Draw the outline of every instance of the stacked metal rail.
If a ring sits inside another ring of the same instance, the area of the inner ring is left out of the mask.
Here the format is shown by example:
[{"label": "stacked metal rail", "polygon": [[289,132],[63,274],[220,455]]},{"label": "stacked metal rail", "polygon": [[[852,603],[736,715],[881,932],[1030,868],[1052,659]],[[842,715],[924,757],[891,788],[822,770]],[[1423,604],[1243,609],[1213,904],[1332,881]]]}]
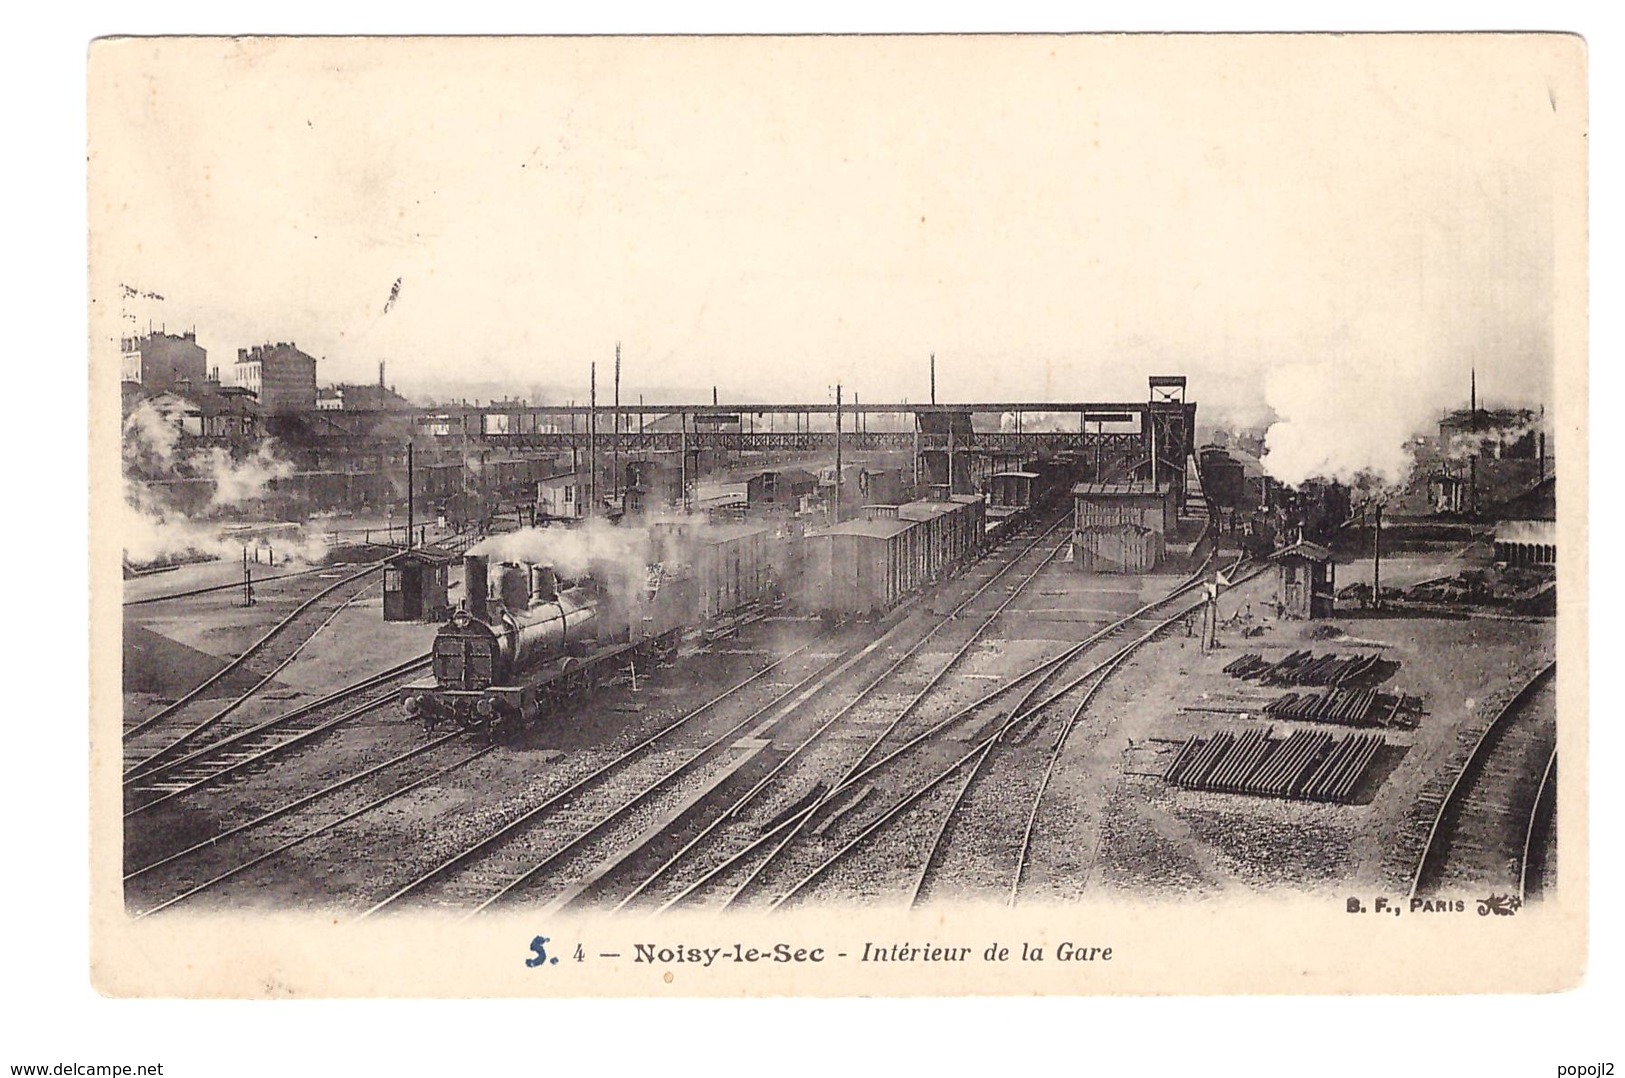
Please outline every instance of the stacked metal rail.
[{"label": "stacked metal rail", "polygon": [[1400,668],[1398,664],[1376,655],[1357,655],[1345,657],[1332,653],[1316,657],[1310,650],[1294,651],[1282,659],[1273,662],[1255,654],[1247,654],[1227,665],[1223,672],[1239,679],[1254,680],[1266,685],[1357,687],[1369,687],[1385,680]]},{"label": "stacked metal rail", "polygon": [[1264,706],[1264,712],[1271,717],[1290,720],[1323,722],[1355,726],[1374,726],[1413,725],[1423,705],[1419,697],[1380,693],[1373,689],[1332,689],[1322,693],[1286,693]]},{"label": "stacked metal rail", "polygon": [[1321,731],[1296,731],[1280,741],[1269,738],[1269,728],[1255,728],[1239,735],[1221,731],[1206,739],[1192,738],[1185,742],[1164,774],[1165,780],[1182,788],[1292,799],[1348,803],[1385,742],[1378,734],[1355,734],[1340,739]]}]

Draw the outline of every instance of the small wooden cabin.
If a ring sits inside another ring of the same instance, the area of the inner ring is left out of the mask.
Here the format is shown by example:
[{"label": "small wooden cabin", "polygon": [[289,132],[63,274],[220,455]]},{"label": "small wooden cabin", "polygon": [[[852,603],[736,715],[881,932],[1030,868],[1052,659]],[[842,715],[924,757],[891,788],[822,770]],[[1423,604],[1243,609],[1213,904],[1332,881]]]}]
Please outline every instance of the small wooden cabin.
[{"label": "small wooden cabin", "polygon": [[1270,559],[1277,564],[1278,593],[1277,603],[1283,617],[1297,619],[1331,617],[1335,612],[1335,566],[1330,550],[1315,543],[1301,540],[1272,554]]},{"label": "small wooden cabin", "polygon": [[438,621],[446,617],[450,609],[448,598],[448,573],[455,556],[432,547],[410,549],[384,567],[383,615],[385,621]]}]

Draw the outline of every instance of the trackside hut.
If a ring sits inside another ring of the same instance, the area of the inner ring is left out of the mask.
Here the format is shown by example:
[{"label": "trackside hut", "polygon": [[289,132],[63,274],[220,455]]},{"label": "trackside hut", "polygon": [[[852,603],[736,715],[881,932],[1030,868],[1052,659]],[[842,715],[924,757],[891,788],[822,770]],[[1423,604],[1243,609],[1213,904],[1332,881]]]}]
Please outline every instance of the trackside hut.
[{"label": "trackside hut", "polygon": [[1294,619],[1319,618],[1333,616],[1335,606],[1335,569],[1331,552],[1326,548],[1308,541],[1299,541],[1274,553],[1270,558],[1277,564],[1278,606],[1283,617]]},{"label": "trackside hut", "polygon": [[1110,573],[1152,573],[1164,555],[1167,535],[1175,529],[1178,509],[1171,488],[1142,479],[1113,483],[1087,482],[1073,486],[1074,514],[1073,554],[1075,567],[1084,571]]},{"label": "trackside hut", "polygon": [[385,621],[438,621],[451,609],[448,598],[448,574],[453,555],[431,548],[416,548],[402,554],[385,566],[384,575],[383,612]]}]

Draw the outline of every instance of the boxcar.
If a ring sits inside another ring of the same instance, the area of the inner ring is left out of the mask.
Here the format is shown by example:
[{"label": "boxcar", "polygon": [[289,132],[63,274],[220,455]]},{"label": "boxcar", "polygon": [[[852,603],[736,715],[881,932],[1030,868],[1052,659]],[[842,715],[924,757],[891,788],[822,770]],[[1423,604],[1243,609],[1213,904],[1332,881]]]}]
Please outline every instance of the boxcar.
[{"label": "boxcar", "polygon": [[923,529],[914,521],[881,518],[850,521],[808,538],[809,604],[815,612],[827,617],[867,616],[884,612],[924,583]]},{"label": "boxcar", "polygon": [[924,582],[938,580],[956,571],[979,554],[985,539],[985,518],[982,499],[977,496],[956,495],[949,501],[917,501],[897,507],[897,517],[902,520],[919,522],[923,531],[920,539],[922,559],[921,575]]},{"label": "boxcar", "polygon": [[692,530],[687,537],[688,556],[694,572],[699,615],[704,618],[715,617],[770,597],[771,563],[769,549],[770,529],[761,526],[722,524]]}]

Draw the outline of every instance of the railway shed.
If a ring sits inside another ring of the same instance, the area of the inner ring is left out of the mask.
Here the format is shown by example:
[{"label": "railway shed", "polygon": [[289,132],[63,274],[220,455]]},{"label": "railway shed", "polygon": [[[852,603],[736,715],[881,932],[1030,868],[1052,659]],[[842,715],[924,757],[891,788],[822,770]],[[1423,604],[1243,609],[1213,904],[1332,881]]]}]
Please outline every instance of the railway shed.
[{"label": "railway shed", "polygon": [[1167,537],[1177,526],[1177,506],[1173,490],[1167,485],[1138,479],[1119,482],[1082,482],[1072,488],[1074,507],[1073,552],[1075,568],[1088,572],[1141,574],[1153,572],[1163,557]]},{"label": "railway shed", "polygon": [[403,553],[384,569],[383,614],[384,621],[439,621],[449,611],[448,588],[449,567],[456,555],[430,547],[418,547]]},{"label": "railway shed", "polygon": [[819,478],[811,472],[801,468],[787,468],[780,470],[764,470],[746,480],[746,498],[751,510],[763,512],[798,512],[804,499],[818,494]]},{"label": "railway shed", "polygon": [[1496,561],[1511,565],[1556,564],[1557,536],[1556,522],[1551,520],[1510,520],[1497,523],[1494,536],[1494,556]]},{"label": "railway shed", "polygon": [[1335,608],[1335,567],[1331,552],[1326,548],[1311,542],[1301,540],[1274,553],[1271,558],[1277,565],[1277,603],[1283,617],[1297,619],[1331,617]]}]

